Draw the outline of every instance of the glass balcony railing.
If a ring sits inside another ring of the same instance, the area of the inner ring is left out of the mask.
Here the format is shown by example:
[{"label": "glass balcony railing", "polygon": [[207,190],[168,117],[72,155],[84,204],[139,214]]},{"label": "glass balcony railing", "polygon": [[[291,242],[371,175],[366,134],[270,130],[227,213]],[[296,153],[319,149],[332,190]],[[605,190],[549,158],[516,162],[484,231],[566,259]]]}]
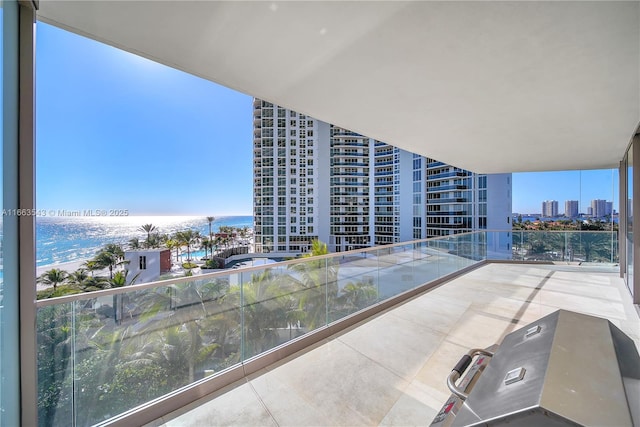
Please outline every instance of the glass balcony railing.
[{"label": "glass balcony railing", "polygon": [[518,230],[513,232],[512,241],[512,250],[513,260],[566,262],[573,263],[607,263],[614,264],[619,262],[618,245],[618,236],[617,231],[532,231]]},{"label": "glass balcony railing", "polygon": [[617,259],[617,244],[610,233],[506,232],[475,232],[276,263],[261,266],[68,296],[37,301],[38,413],[40,426],[80,426],[96,424],[167,394],[214,379],[251,358],[390,298],[488,259],[503,258],[607,262]]}]

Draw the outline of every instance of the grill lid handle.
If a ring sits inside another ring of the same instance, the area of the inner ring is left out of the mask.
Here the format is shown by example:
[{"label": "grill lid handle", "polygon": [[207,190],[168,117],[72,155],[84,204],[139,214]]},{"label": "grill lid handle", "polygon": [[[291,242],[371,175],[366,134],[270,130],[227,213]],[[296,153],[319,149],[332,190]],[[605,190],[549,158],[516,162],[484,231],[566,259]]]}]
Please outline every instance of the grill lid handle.
[{"label": "grill lid handle", "polygon": [[462,375],[470,365],[474,356],[479,355],[484,355],[492,357],[494,353],[483,349],[471,349],[467,354],[463,355],[447,378],[447,385],[451,392],[464,401],[468,398],[468,394],[462,389],[456,385],[456,382]]},{"label": "grill lid handle", "polygon": [[456,372],[461,376],[463,372],[467,369],[472,361],[472,357],[467,354],[464,354],[458,362],[452,370]]}]

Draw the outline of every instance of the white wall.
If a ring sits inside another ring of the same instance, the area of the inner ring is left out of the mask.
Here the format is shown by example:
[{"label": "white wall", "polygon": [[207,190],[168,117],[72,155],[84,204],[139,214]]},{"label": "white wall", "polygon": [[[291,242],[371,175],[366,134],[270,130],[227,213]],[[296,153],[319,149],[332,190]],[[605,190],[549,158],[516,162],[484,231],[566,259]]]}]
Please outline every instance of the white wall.
[{"label": "white wall", "polygon": [[[127,278],[127,285],[138,273],[139,275],[135,281],[136,284],[151,282],[158,279],[160,276],[160,251],[148,251],[143,250],[139,251],[125,251],[125,261],[128,261],[125,267],[128,271]],[[146,269],[141,271],[140,267],[140,256],[146,256]]]}]

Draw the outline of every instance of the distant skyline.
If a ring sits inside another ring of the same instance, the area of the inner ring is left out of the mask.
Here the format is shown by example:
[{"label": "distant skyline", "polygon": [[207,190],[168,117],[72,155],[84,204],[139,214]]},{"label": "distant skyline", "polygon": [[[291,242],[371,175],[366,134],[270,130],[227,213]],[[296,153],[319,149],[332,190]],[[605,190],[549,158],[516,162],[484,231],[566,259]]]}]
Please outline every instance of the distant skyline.
[{"label": "distant skyline", "polygon": [[[37,208],[49,210],[126,209],[132,215],[251,215],[253,211],[252,97],[180,71],[43,23],[37,22],[36,97],[36,129],[37,135],[36,168]],[[542,200],[557,200],[562,212],[565,200],[579,200],[579,210],[584,212],[592,199],[603,199],[614,202],[614,209],[618,210],[617,174],[606,171],[513,173],[513,212],[540,213]]]},{"label": "distant skyline", "polygon": [[593,199],[602,199],[613,202],[613,208],[619,212],[619,199],[618,190],[619,182],[617,170],[605,170],[571,171],[549,172],[513,173],[513,212],[522,213],[542,213],[542,202],[546,200],[558,200],[558,209],[560,214],[564,213],[564,203],[568,200],[577,200],[579,213],[586,213],[587,208]]}]

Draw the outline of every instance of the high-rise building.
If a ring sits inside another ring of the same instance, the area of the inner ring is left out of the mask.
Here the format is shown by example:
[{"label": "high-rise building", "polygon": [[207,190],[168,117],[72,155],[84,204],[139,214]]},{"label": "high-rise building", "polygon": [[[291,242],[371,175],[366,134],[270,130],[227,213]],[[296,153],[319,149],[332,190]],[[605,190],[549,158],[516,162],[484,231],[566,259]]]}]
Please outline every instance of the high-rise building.
[{"label": "high-rise building", "polygon": [[578,201],[576,200],[569,200],[565,201],[565,207],[564,216],[568,218],[574,218],[578,217],[579,212]]},{"label": "high-rise building", "polygon": [[605,200],[599,199],[593,199],[591,202],[591,212],[592,210],[591,216],[595,218],[602,218],[612,214],[613,210],[613,203]]},{"label": "high-rise building", "polygon": [[[511,194],[511,174],[483,175],[477,174],[405,151],[388,144],[256,99],[254,103],[254,210],[256,251],[296,253],[310,251],[312,240],[318,239],[327,243],[330,251],[337,252],[480,229],[510,230]],[[499,244],[507,254],[511,244],[506,241]]]},{"label": "high-rise building", "polygon": [[255,98],[253,105],[254,131],[254,220],[255,248],[257,252],[308,252],[311,246],[313,239],[322,239],[329,234],[329,212],[323,212],[329,205],[330,152],[327,148],[330,128],[328,124]]},{"label": "high-rise building", "polygon": [[547,200],[542,202],[542,216],[545,217],[557,217],[558,215],[558,202],[555,200]]}]

